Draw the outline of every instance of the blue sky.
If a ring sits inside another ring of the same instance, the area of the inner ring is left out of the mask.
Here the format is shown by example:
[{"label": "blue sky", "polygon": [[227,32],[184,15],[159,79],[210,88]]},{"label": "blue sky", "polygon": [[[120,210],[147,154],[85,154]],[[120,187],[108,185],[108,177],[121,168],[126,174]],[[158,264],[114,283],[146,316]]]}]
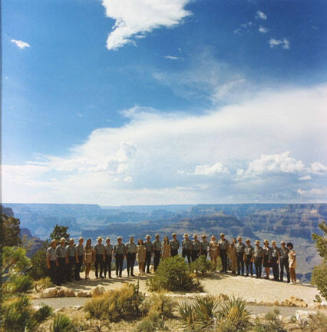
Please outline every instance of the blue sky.
[{"label": "blue sky", "polygon": [[133,0],[49,0],[24,2],[12,0],[2,4],[3,25],[2,43],[3,51],[2,150],[3,176],[3,200],[10,202],[97,203],[105,205],[133,204],[325,201],[327,192],[326,116],[327,76],[327,5],[326,1],[278,0],[269,1],[221,0]]}]

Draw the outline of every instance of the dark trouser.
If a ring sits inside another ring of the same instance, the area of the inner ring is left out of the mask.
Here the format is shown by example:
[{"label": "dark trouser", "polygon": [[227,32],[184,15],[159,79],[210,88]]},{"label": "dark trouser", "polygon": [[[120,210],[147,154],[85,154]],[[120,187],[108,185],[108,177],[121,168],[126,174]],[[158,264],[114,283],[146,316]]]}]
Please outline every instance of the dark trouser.
[{"label": "dark trouser", "polygon": [[237,271],[238,275],[244,275],[244,253],[237,253]]},{"label": "dark trouser", "polygon": [[279,273],[278,258],[276,257],[272,257],[271,260],[271,264],[273,272],[274,278],[274,280],[278,281],[279,279]]},{"label": "dark trouser", "polygon": [[81,267],[83,263],[83,256],[78,256],[78,264],[76,261],[75,270],[75,280],[77,280],[77,281],[81,279],[80,276]]},{"label": "dark trouser", "polygon": [[207,251],[202,251],[201,254],[202,255],[206,257],[207,259]]},{"label": "dark trouser", "polygon": [[112,256],[107,255],[105,256],[104,269],[104,277],[106,277],[107,273],[108,270],[108,277],[111,278],[111,270]]},{"label": "dark trouser", "polygon": [[159,251],[154,251],[154,271],[156,271],[158,266],[160,262],[161,252]]},{"label": "dark trouser", "polygon": [[191,263],[191,250],[187,249],[183,249],[182,252],[182,256],[184,259],[186,256],[189,264]]},{"label": "dark trouser", "polygon": [[58,261],[58,267],[57,271],[58,277],[58,282],[60,283],[64,283],[66,280],[66,262],[65,258],[60,258],[59,256]]},{"label": "dark trouser", "polygon": [[192,261],[196,261],[194,260],[198,259],[200,252],[197,250],[192,250]]},{"label": "dark trouser", "polygon": [[225,250],[220,250],[220,254],[222,265],[222,272],[227,272],[227,268],[228,264],[227,259],[227,251]]},{"label": "dark trouser", "polygon": [[253,273],[253,269],[252,256],[250,255],[246,255],[245,257],[246,273],[247,277],[250,273],[252,277]]},{"label": "dark trouser", "polygon": [[283,281],[283,277],[284,267],[286,272],[287,278],[287,282],[290,282],[290,275],[289,266],[289,262],[288,258],[280,258],[280,281]]},{"label": "dark trouser", "polygon": [[56,260],[52,260],[54,261],[50,261],[50,266],[49,273],[51,280],[54,284],[57,284],[58,283],[57,272]]},{"label": "dark trouser", "polygon": [[67,265],[67,281],[72,281],[73,270],[75,270],[76,260],[74,256],[69,256],[69,261]]},{"label": "dark trouser", "polygon": [[115,258],[116,260],[116,273],[117,277],[119,273],[120,278],[122,275],[123,265],[124,255],[122,254],[116,254]]},{"label": "dark trouser", "polygon": [[261,278],[262,274],[262,258],[255,258],[254,261],[255,268],[256,272],[256,276],[257,278]]},{"label": "dark trouser", "polygon": [[147,271],[146,269],[147,274],[148,273],[150,273],[150,268],[151,262],[152,252],[148,252],[147,250],[146,255],[146,259],[145,263]]},{"label": "dark trouser", "polygon": [[171,249],[171,256],[173,257],[178,255],[178,250],[176,249]]},{"label": "dark trouser", "polygon": [[99,276],[98,272],[99,270],[99,266],[100,268],[100,275],[101,279],[103,276],[104,264],[103,255],[99,254],[96,254],[95,261],[95,275],[97,279]]},{"label": "dark trouser", "polygon": [[131,275],[134,275],[134,267],[136,259],[136,253],[127,253],[127,267],[128,277],[131,273]]}]

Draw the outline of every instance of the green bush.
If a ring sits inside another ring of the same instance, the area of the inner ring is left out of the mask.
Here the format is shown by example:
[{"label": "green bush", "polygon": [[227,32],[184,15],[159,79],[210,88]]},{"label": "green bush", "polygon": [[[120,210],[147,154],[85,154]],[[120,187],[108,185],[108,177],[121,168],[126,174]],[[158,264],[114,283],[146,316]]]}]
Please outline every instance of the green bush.
[{"label": "green bush", "polygon": [[51,330],[53,332],[72,332],[76,331],[76,329],[73,323],[70,318],[65,315],[61,314],[57,314],[54,318]]},{"label": "green bush", "polygon": [[42,278],[34,282],[34,287],[36,291],[40,291],[45,289],[48,288],[53,287],[54,285],[51,280],[50,277],[44,277],[46,278]]},{"label": "green bush", "polygon": [[32,269],[29,271],[29,275],[35,280],[38,280],[42,278],[49,277],[49,271],[47,267],[46,258],[46,251],[48,246],[49,246],[48,242],[45,242],[41,248],[37,250],[33,256],[31,258]]},{"label": "green bush", "polygon": [[147,281],[147,285],[148,285],[151,291],[169,290],[172,291],[188,291],[197,289],[200,287],[192,278],[187,264],[182,257],[178,256],[174,256],[161,261],[156,272],[154,276]]},{"label": "green bush", "polygon": [[288,331],[284,328],[284,325],[279,316],[279,312],[276,308],[274,311],[270,312],[267,313],[263,319],[261,319],[257,318],[254,323],[253,331],[256,332],[284,332]]},{"label": "green bush", "polygon": [[320,265],[314,267],[312,275],[312,283],[317,286],[317,287],[321,294],[326,300],[327,298],[327,262],[325,262]]},{"label": "green bush", "polygon": [[190,269],[191,271],[195,271],[196,275],[200,276],[198,275],[204,276],[209,272],[213,270],[213,267],[211,262],[207,260],[205,256],[201,255],[200,257],[193,262],[191,264]]},{"label": "green bush", "polygon": [[119,321],[123,319],[132,319],[137,317],[143,314],[143,309],[142,305],[144,301],[144,296],[139,292],[138,287],[132,284],[127,284],[120,288],[116,290],[112,290],[105,293],[103,295],[97,296],[88,301],[84,307],[84,310],[89,314],[91,318],[104,319],[111,321]]},{"label": "green bush", "polygon": [[32,278],[26,275],[22,275],[14,274],[12,275],[11,275],[7,282],[3,284],[6,293],[13,294],[21,293],[25,293],[33,288],[33,282]]},{"label": "green bush", "polygon": [[135,329],[136,332],[151,332],[161,330],[167,330],[169,329],[165,326],[165,322],[163,318],[164,317],[161,317],[159,313],[151,312],[150,312],[148,316],[143,319],[140,323],[138,323]]},{"label": "green bush", "polygon": [[145,305],[147,309],[150,313],[157,313],[161,317],[164,319],[170,318],[174,317],[173,312],[176,306],[177,306],[177,302],[175,301],[171,298],[163,293],[159,293],[157,294],[153,294],[145,301]]},{"label": "green bush", "polygon": [[43,305],[33,314],[33,318],[37,323],[41,323],[44,321],[52,315],[53,311],[51,307],[47,305]]}]

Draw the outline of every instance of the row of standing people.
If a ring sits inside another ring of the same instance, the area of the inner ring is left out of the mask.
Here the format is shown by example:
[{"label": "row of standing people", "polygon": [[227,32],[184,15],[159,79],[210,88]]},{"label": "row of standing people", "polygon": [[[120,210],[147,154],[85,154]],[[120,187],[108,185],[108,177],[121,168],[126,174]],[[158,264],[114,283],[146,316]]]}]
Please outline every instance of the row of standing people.
[{"label": "row of standing people", "polygon": [[[161,260],[178,254],[181,245],[174,232],[170,241],[166,235],[161,243],[158,233],[152,243],[150,234],[145,237],[145,241],[139,239],[137,245],[134,241],[134,237],[130,238],[128,243],[124,244],[121,237],[117,237],[117,244],[112,246],[110,238],[106,238],[106,245],[102,244],[102,238],[98,237],[97,244],[93,247],[89,238],[83,246],[84,239],[80,238],[76,246],[72,238],[66,246],[66,241],[63,237],[58,244],[53,240],[47,251],[47,263],[51,277],[55,283],[59,284],[73,279],[80,280],[81,265],[85,264],[85,279],[89,279],[89,273],[94,263],[96,278],[112,278],[111,269],[113,258],[115,258],[116,276],[121,277],[125,256],[127,263],[127,270],[128,276],[134,276],[134,266],[137,258],[140,274],[149,273],[152,257],[155,272]],[[281,248],[277,248],[276,242],[272,240],[272,247],[269,247],[269,242],[265,239],[264,247],[260,247],[260,241],[256,241],[255,247],[252,247],[250,240],[246,240],[244,245],[241,236],[229,242],[221,232],[219,242],[214,235],[209,242],[204,234],[199,241],[197,234],[193,235],[193,240],[190,239],[188,234],[184,234],[184,238],[182,242],[182,255],[190,263],[196,260],[200,255],[209,256],[213,264],[217,264],[220,256],[222,268],[220,272],[226,273],[228,268],[235,274],[244,275],[244,267],[246,267],[246,275],[253,275],[253,265],[254,263],[257,278],[261,278],[263,264],[266,274],[269,279],[270,269],[272,267],[275,280],[283,281],[283,271],[286,270],[287,282],[296,281],[295,273],[296,255],[292,244],[282,241]]]}]

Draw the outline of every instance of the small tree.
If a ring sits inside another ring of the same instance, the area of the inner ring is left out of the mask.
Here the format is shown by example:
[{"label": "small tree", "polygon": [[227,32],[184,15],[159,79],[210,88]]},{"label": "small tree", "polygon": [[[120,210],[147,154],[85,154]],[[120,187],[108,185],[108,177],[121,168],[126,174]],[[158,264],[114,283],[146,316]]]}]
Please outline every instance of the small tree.
[{"label": "small tree", "polygon": [[49,276],[49,271],[47,267],[46,260],[46,252],[47,248],[49,245],[48,241],[44,242],[42,247],[36,251],[34,255],[31,258],[32,267],[30,271],[29,270],[29,274],[33,279],[38,280],[45,277]]},{"label": "small tree", "polygon": [[314,268],[312,276],[312,283],[317,286],[322,296],[327,299],[327,226],[326,222],[321,222],[318,227],[323,231],[323,235],[313,234],[312,237],[315,242],[319,255],[323,258],[323,262],[319,265]]},{"label": "small tree", "polygon": [[56,225],[53,230],[51,234],[50,235],[50,239],[54,239],[58,240],[62,238],[62,237],[66,239],[67,240],[69,239],[70,235],[71,234],[67,233],[68,229],[68,226],[61,226],[56,224]]},{"label": "small tree", "polygon": [[20,221],[19,219],[2,214],[1,217],[1,232],[0,245],[1,247],[8,246],[16,246],[21,245],[20,232]]}]

